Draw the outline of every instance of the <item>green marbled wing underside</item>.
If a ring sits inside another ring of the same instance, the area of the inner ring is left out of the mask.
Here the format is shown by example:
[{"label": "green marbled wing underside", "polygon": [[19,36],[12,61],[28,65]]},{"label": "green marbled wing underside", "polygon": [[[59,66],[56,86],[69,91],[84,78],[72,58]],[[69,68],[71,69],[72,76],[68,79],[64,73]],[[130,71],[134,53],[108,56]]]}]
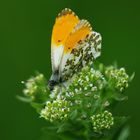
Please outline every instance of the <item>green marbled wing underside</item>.
[{"label": "green marbled wing underside", "polygon": [[61,71],[60,76],[63,82],[64,81],[65,81],[72,77],[73,75],[79,71],[82,67],[86,66],[89,62],[93,62],[95,59],[101,55],[101,43],[102,39],[100,34],[96,32],[92,31],[89,35],[85,40],[83,40],[77,44],[77,46],[73,49],[72,50],[69,55],[63,57],[62,59],[65,59],[65,62],[64,69]]}]

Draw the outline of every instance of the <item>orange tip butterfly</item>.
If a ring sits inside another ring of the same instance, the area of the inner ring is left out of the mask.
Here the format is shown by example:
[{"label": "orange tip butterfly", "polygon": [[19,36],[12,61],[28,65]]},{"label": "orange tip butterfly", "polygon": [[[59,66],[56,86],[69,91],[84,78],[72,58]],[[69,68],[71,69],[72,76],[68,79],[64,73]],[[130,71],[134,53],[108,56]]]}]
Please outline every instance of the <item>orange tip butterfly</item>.
[{"label": "orange tip butterfly", "polygon": [[57,17],[54,26],[53,25],[51,44],[51,55],[52,71],[52,75],[49,81],[49,87],[51,91],[54,87],[54,86],[60,83],[66,82],[69,79],[77,72],[83,67],[101,55],[101,35],[98,33],[92,30],[92,28],[89,22],[88,21],[83,19],[81,21],[78,17],[71,9],[66,8],[60,12]]}]

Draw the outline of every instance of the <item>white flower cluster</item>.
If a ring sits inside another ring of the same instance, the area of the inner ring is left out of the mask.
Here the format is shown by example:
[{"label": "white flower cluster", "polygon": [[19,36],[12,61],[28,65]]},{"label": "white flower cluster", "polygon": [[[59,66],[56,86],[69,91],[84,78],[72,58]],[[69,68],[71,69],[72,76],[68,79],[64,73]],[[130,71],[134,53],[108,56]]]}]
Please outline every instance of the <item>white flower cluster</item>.
[{"label": "white flower cluster", "polygon": [[53,100],[55,101],[50,102],[52,101],[47,101],[46,105],[44,109],[42,109],[41,114],[40,112],[41,117],[45,118],[45,119],[50,121],[51,122],[56,121],[60,121],[66,119],[68,116],[69,111],[70,113],[70,102],[69,102],[65,100]]},{"label": "white flower cluster", "polygon": [[83,94],[86,96],[90,96],[92,93],[97,92],[97,91],[102,89],[105,85],[105,80],[103,76],[100,72],[101,71],[95,70],[94,69],[87,66],[88,67],[83,68],[81,72],[79,72],[77,76],[75,76],[73,81],[67,89],[66,94],[67,97],[74,97],[76,95],[85,93]]},{"label": "white flower cluster", "polygon": [[103,112],[95,115],[91,116],[91,119],[94,131],[96,132],[100,132],[102,130],[106,129],[110,129],[111,127],[114,123],[114,118],[113,118],[111,113],[110,112],[106,110],[106,111]]},{"label": "white flower cluster", "polygon": [[[39,107],[40,115],[40,116],[51,122],[60,122],[66,119],[71,119],[69,118],[73,115],[70,114],[75,114],[72,112],[77,112],[77,115],[81,120],[86,119],[90,119],[90,123],[92,123],[94,132],[100,132],[105,129],[110,129],[111,127],[114,123],[114,119],[111,113],[107,111],[104,111],[98,114],[94,112],[96,112],[100,109],[104,110],[104,108],[110,105],[110,104],[109,100],[113,97],[111,96],[107,96],[107,98],[103,98],[105,97],[105,93],[104,92],[109,95],[106,89],[119,89],[119,91],[123,91],[124,89],[128,87],[129,76],[126,73],[124,68],[118,69],[114,68],[113,66],[101,69],[98,70],[93,68],[91,64],[81,69],[81,71],[77,73],[65,83],[60,84],[55,86],[53,92],[52,90],[50,94],[47,94],[51,91],[48,91],[46,81],[43,75],[42,74],[38,74],[38,75],[29,79],[25,84],[24,94],[30,98],[35,100],[31,100],[36,103],[41,103],[41,107],[40,109]],[[45,106],[42,106],[44,104],[45,102]]]},{"label": "white flower cluster", "polygon": [[105,75],[115,84],[115,88],[122,92],[122,91],[128,87],[129,77],[125,71],[125,69],[123,68],[117,69],[111,66],[107,68],[106,67]]},{"label": "white flower cluster", "polygon": [[39,86],[38,85],[38,84],[43,83],[44,83],[44,78],[43,74],[39,74],[35,77],[32,77],[28,80],[27,81],[25,84],[25,90],[24,88],[23,93],[27,96],[29,96],[33,98],[37,91]]}]

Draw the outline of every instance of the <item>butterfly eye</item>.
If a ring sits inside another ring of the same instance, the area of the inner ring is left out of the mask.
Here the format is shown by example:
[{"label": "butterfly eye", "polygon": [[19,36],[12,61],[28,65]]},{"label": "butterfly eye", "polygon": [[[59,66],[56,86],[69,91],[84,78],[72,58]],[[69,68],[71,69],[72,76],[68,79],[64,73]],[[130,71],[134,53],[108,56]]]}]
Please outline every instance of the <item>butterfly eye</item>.
[{"label": "butterfly eye", "polygon": [[62,40],[58,40],[59,44],[61,41]]}]

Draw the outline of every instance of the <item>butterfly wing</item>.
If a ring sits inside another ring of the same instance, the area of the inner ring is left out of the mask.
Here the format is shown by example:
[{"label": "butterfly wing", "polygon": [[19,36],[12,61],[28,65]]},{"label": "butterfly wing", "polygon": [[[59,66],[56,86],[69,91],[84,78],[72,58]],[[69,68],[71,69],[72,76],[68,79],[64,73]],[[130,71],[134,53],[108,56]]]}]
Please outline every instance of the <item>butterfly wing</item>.
[{"label": "butterfly wing", "polygon": [[66,8],[59,13],[56,19],[55,23],[53,27],[52,33],[51,46],[51,54],[52,70],[52,74],[49,81],[48,85],[51,91],[53,88],[55,84],[59,83],[60,79],[59,69],[63,54],[64,50],[64,44],[66,39],[72,30],[75,26],[80,20],[79,19],[71,9]]},{"label": "butterfly wing", "polygon": [[99,56],[100,56],[101,44],[101,38],[100,34],[93,31],[88,21],[84,20],[79,20],[79,18],[71,10],[66,8],[60,13],[56,19],[55,23],[53,27],[51,45],[51,51],[52,71],[52,75],[49,82],[49,87],[53,89],[54,85],[60,81],[60,80],[65,81],[70,77],[77,71],[91,61]]},{"label": "butterfly wing", "polygon": [[99,33],[93,32],[91,27],[88,21],[86,20],[81,20],[73,29],[65,41],[64,48],[63,57],[62,55],[61,63],[59,71],[60,76],[62,80],[63,81],[67,80],[70,77],[76,72],[83,67],[83,66],[99,56],[100,56],[101,44],[101,37]]},{"label": "butterfly wing", "polygon": [[51,55],[52,69],[53,73],[57,71],[58,71],[64,49],[64,43],[67,37],[70,33],[71,31],[74,27],[79,21],[79,19],[72,10],[71,10],[67,8],[66,8],[60,13],[59,13],[57,18],[56,19],[55,23],[53,27],[52,35],[51,46]]}]

